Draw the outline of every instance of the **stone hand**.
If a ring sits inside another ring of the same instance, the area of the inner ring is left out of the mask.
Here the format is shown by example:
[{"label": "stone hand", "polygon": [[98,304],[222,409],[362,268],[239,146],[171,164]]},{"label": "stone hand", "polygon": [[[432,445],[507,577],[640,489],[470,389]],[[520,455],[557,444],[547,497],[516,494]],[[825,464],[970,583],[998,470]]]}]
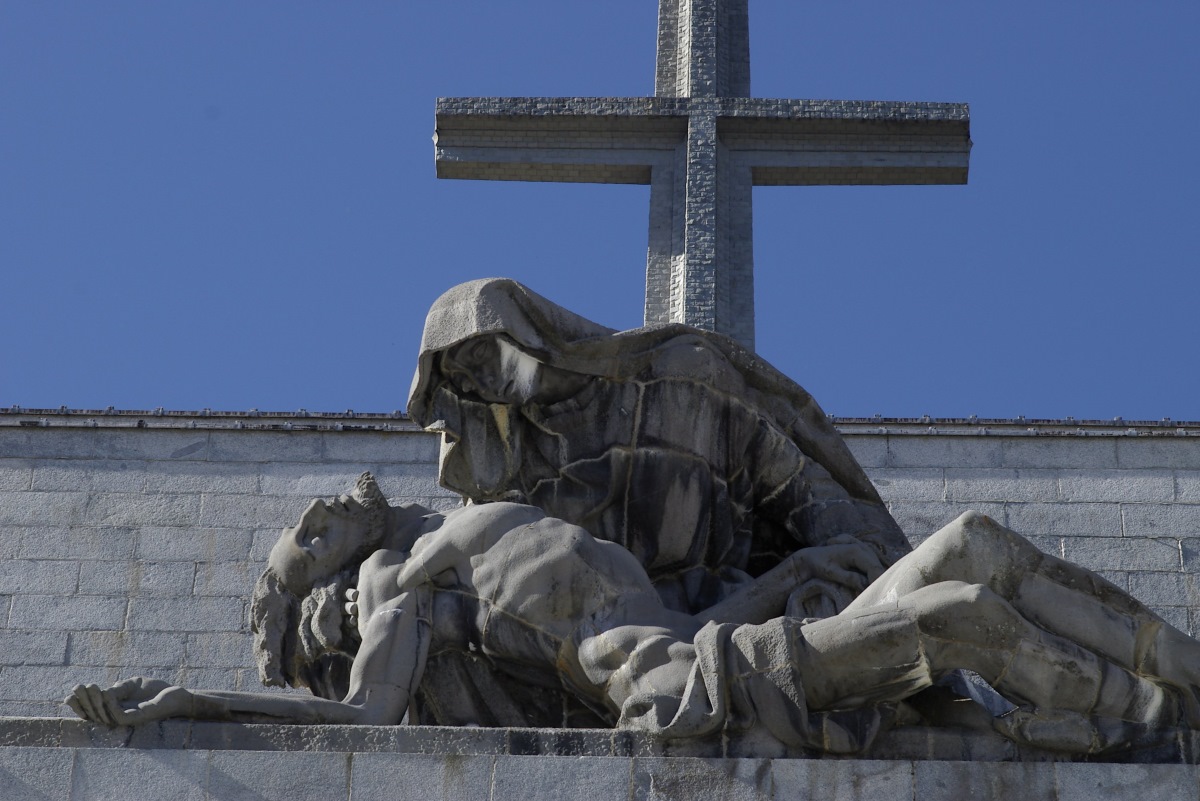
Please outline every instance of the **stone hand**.
[{"label": "stone hand", "polygon": [[80,718],[109,726],[137,725],[145,722],[187,714],[192,706],[191,693],[181,687],[171,685],[164,681],[138,677],[125,680],[106,690],[95,684],[77,685],[66,700],[67,704]]},{"label": "stone hand", "polygon": [[826,545],[804,549],[793,556],[797,563],[797,573],[801,578],[799,585],[788,600],[787,615],[794,617],[829,617],[841,611],[886,569],[873,548],[855,541],[842,542],[832,541]]}]

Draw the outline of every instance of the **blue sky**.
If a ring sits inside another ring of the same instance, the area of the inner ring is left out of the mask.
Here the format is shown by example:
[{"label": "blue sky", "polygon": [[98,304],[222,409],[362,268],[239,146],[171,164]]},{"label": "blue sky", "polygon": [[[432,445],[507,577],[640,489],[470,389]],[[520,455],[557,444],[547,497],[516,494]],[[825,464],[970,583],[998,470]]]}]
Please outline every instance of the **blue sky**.
[{"label": "blue sky", "polygon": [[[464,95],[646,95],[652,93],[656,12],[654,0],[486,2],[111,2],[3,3],[0,16],[0,406],[151,409],[386,411],[403,409],[424,314],[432,299],[457,281],[508,275],[576,311],[618,329],[641,324],[648,187],[437,181],[431,140],[435,97]],[[975,146],[966,187],[758,188],[754,190],[758,350],[837,415],[1051,417],[1200,420],[1200,317],[1197,313],[1200,93],[1200,5],[1195,0],[930,2],[752,0],[752,79],[755,96],[969,102]]]}]

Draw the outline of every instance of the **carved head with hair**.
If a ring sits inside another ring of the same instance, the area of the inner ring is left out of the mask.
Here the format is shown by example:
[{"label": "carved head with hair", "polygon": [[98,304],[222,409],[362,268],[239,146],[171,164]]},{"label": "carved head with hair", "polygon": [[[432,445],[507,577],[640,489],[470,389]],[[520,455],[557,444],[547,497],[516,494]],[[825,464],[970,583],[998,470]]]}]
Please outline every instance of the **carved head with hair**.
[{"label": "carved head with hair", "polygon": [[314,500],[295,526],[284,530],[271,553],[269,565],[256,584],[251,605],[251,622],[256,660],[261,681],[268,686],[308,687],[315,695],[340,701],[348,687],[350,667],[358,646],[358,633],[342,612],[345,590],[356,583],[359,565],[377,548],[387,532],[389,506],[371,473],[362,473],[351,493],[330,501]]}]

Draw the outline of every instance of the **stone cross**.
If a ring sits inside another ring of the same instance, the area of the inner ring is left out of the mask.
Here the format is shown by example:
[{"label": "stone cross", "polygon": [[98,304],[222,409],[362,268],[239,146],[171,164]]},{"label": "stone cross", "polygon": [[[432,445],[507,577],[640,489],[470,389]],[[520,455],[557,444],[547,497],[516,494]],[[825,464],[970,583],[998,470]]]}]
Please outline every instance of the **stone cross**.
[{"label": "stone cross", "polygon": [[651,192],[645,311],[645,323],[680,322],[729,335],[754,349],[752,226],[752,186],[770,185],[962,184],[967,180],[970,140],[967,104],[750,99],[747,0],[660,0],[655,98],[444,98],[437,100],[436,167],[440,178],[650,184]]}]

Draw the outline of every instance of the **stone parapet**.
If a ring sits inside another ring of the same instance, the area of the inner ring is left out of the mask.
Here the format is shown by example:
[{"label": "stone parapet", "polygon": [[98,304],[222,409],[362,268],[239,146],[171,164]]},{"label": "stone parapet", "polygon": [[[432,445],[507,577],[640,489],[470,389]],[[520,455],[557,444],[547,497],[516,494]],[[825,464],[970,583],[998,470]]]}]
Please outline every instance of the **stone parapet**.
[{"label": "stone parapet", "polygon": [[592,730],[556,731],[414,727],[242,725],[175,721],[134,729],[106,729],[77,721],[0,718],[0,795],[8,801],[31,799],[280,799],[487,799],[684,799],[707,798],[759,799],[819,797],[831,801],[934,801],[942,799],[1127,799],[1141,801],[1151,792],[1155,799],[1200,799],[1200,768],[1176,758],[1175,764],[1061,762],[1049,757],[1014,763],[1012,752],[963,752],[972,738],[959,738],[957,749],[924,753],[857,759],[759,758],[669,754],[670,748],[634,734]]}]

